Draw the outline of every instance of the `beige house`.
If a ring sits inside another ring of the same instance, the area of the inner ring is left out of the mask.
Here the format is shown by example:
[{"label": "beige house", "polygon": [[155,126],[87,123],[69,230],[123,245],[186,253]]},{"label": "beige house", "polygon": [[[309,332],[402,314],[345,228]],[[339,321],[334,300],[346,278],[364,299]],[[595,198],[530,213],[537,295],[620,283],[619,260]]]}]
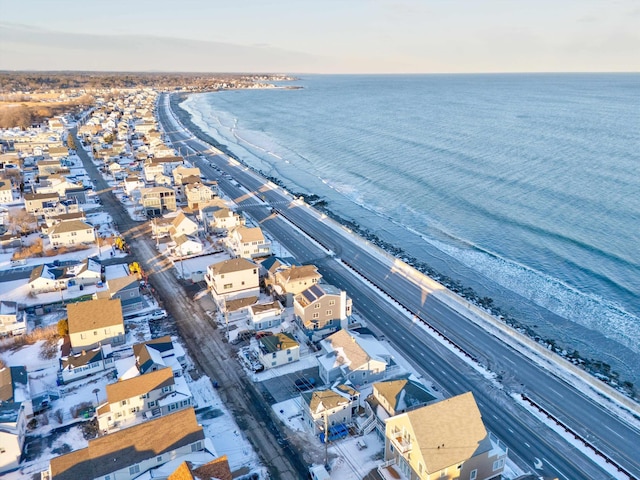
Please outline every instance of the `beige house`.
[{"label": "beige house", "polygon": [[25,208],[27,212],[32,214],[37,215],[42,213],[45,207],[54,205],[59,202],[59,197],[57,193],[44,193],[40,194],[36,193],[28,193],[24,195],[25,203]]},{"label": "beige house", "polygon": [[176,168],[184,164],[184,160],[182,157],[170,156],[159,158],[151,158],[146,161],[143,167],[144,177],[145,181],[150,182],[154,182],[157,176],[167,176],[171,179],[173,178],[172,171]]},{"label": "beige house", "polygon": [[198,230],[198,224],[193,220],[180,211],[172,221],[169,231],[170,236],[175,240],[175,237],[182,235],[191,235],[195,234]]},{"label": "beige house", "polygon": [[193,408],[188,408],[172,414],[89,440],[88,447],[55,457],[51,459],[48,471],[43,472],[43,478],[54,480],[104,480],[108,478],[114,480],[132,480],[139,477],[146,472],[188,454],[202,452],[208,452],[215,455],[214,449],[208,450],[203,428],[199,426]]},{"label": "beige house", "polygon": [[389,464],[386,468],[393,471],[394,478],[410,480],[426,480],[435,479],[452,480],[456,479],[485,480],[501,477],[507,457],[507,448],[494,436],[486,431],[479,411],[472,393],[469,392],[386,419],[385,440],[385,459]]},{"label": "beige house", "polygon": [[148,217],[160,216],[169,211],[176,211],[176,197],[173,189],[166,187],[152,187],[150,188],[143,188],[139,189],[140,193],[140,201]]},{"label": "beige house", "polygon": [[271,255],[271,243],[266,240],[260,227],[251,227],[239,226],[230,231],[226,239],[227,246],[236,256],[249,259],[261,257],[266,257]]},{"label": "beige house", "polygon": [[295,265],[287,266],[277,263],[273,265],[273,270],[268,270],[265,282],[268,288],[284,302],[285,306],[293,306],[293,302],[294,296],[316,284],[321,280],[322,276],[318,271],[316,265]]},{"label": "beige house", "polygon": [[195,167],[185,167],[184,165],[180,165],[174,169],[173,168],[172,175],[174,185],[183,185],[182,178],[193,176],[200,177],[201,173],[199,168]]},{"label": "beige house", "polygon": [[4,179],[0,179],[0,204],[8,204],[13,202],[13,198],[12,185],[10,180]]},{"label": "beige house", "polygon": [[96,299],[67,305],[68,326],[71,348],[74,353],[92,349],[102,344],[120,345],[124,343],[125,337],[122,309],[120,299]]},{"label": "beige house", "polygon": [[71,246],[74,245],[95,243],[96,237],[94,228],[89,224],[80,220],[72,220],[68,221],[63,221],[57,224],[50,229],[48,234],[50,242],[53,247]]},{"label": "beige house", "polygon": [[189,208],[195,211],[199,209],[201,205],[204,205],[208,203],[215,197],[216,193],[211,187],[200,182],[189,184],[184,186],[184,192],[187,202],[188,208]]},{"label": "beige house", "polygon": [[264,365],[265,369],[275,368],[279,366],[288,364],[299,360],[300,356],[300,347],[298,342],[290,335],[286,333],[276,333],[278,334],[261,337],[258,341],[260,362]]},{"label": "beige house", "polygon": [[52,159],[60,159],[69,155],[69,151],[67,147],[63,146],[51,146],[53,147],[49,147],[48,154]]},{"label": "beige house", "polygon": [[318,283],[297,294],[294,298],[293,306],[296,319],[304,333],[312,340],[318,340],[340,329],[346,328],[352,307],[352,299],[347,297],[346,292],[332,285],[322,283]]},{"label": "beige house", "polygon": [[46,177],[47,176],[57,174],[65,170],[60,161],[61,160],[41,160],[37,162],[38,175]]},{"label": "beige house", "polygon": [[211,290],[213,298],[220,304],[224,304],[224,301],[250,297],[259,297],[259,283],[258,266],[254,263],[248,260],[241,258],[235,258],[213,264],[208,266],[205,280],[208,286]]},{"label": "beige house", "polygon": [[192,406],[193,400],[184,380],[178,387],[171,368],[163,368],[145,374],[126,379],[121,379],[117,382],[106,386],[107,401],[97,409],[98,422],[100,430],[107,431],[147,419],[165,415]]},{"label": "beige house", "polygon": [[244,224],[243,218],[233,210],[221,199],[216,198],[206,205],[200,206],[200,217],[203,223],[205,231],[208,233],[219,234],[228,232],[235,228]]}]

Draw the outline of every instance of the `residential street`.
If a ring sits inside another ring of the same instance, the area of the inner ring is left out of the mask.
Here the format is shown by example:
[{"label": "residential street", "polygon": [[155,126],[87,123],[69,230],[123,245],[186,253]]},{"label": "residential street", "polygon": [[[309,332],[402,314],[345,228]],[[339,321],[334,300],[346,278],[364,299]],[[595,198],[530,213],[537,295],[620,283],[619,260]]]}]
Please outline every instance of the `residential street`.
[{"label": "residential street", "polygon": [[[280,436],[270,410],[240,366],[228,344],[223,341],[214,321],[207,314],[198,302],[191,299],[175,275],[172,264],[156,251],[154,242],[150,235],[149,223],[133,221],[123,206],[112,193],[110,187],[100,174],[87,153],[79,148],[78,153],[95,185],[106,211],[110,213],[121,234],[131,248],[132,255],[144,268],[161,304],[175,320],[182,339],[201,373],[218,382],[221,387],[217,390],[234,417],[236,422],[247,437],[273,479],[297,479],[307,477],[307,467],[297,451],[287,446],[281,447],[278,442]],[[77,135],[74,129],[71,134]]]}]

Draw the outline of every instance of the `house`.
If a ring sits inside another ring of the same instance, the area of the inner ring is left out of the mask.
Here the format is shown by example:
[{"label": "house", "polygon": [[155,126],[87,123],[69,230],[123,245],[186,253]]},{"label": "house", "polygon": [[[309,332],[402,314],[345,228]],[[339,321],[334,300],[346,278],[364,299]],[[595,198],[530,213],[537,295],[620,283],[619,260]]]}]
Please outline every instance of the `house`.
[{"label": "house", "polygon": [[460,479],[486,480],[501,477],[507,456],[507,449],[495,436],[487,433],[474,398],[471,391],[463,394],[386,419],[384,460],[389,464],[386,468],[394,471],[389,473],[396,478],[409,480],[434,478],[447,480]]},{"label": "house", "polygon": [[143,307],[143,299],[140,290],[140,282],[137,273],[110,279],[106,282],[108,298],[115,299],[119,299],[121,303],[123,315],[129,314],[139,310]]},{"label": "house", "polygon": [[209,185],[206,185],[200,182],[196,182],[184,186],[184,194],[186,198],[188,207],[193,211],[197,211],[201,205],[204,205],[210,202],[215,196],[217,192]]},{"label": "house", "polygon": [[278,334],[260,337],[258,341],[260,362],[264,365],[265,369],[274,368],[294,362],[299,360],[300,356],[299,349],[300,351],[299,343],[290,335],[286,333],[276,333]]},{"label": "house", "polygon": [[150,222],[152,235],[155,237],[160,237],[169,236],[170,229],[172,228],[174,219],[169,217],[154,217]]},{"label": "house", "polygon": [[65,168],[59,159],[54,160],[41,160],[37,162],[38,175],[42,177],[49,177],[47,176],[58,174],[65,170]]},{"label": "house", "polygon": [[50,211],[45,213],[44,219],[47,229],[42,226],[43,233],[47,233],[48,229],[59,223],[63,221],[73,220],[77,220],[86,221],[86,216],[85,212],[81,211],[76,212],[64,213],[52,212]]},{"label": "house", "polygon": [[384,439],[385,429],[385,420],[396,415],[427,405],[436,400],[436,395],[425,386],[417,381],[410,378],[404,378],[373,383],[372,393],[365,401],[365,407],[367,414],[367,418],[361,426],[361,433],[367,434],[375,428],[380,437]]},{"label": "house", "polygon": [[146,160],[143,167],[144,177],[145,181],[149,183],[155,182],[157,176],[169,176],[169,183],[171,183],[172,175],[172,171],[176,168],[184,164],[184,160],[182,157],[170,156],[159,158],[151,158]]},{"label": "house", "polygon": [[322,432],[327,428],[340,424],[347,425],[352,423],[352,418],[357,413],[359,394],[354,388],[341,384],[332,389],[317,390],[301,393],[302,404],[303,422],[313,429],[314,434],[318,434]]},{"label": "house", "polygon": [[41,215],[45,207],[51,207],[59,202],[59,195],[56,193],[27,193],[24,195],[25,203],[25,208],[28,214]]},{"label": "house", "polygon": [[139,189],[140,195],[140,201],[146,213],[147,217],[152,217],[161,216],[165,213],[171,211],[176,211],[176,198],[173,189],[165,187],[152,187],[150,188],[143,188]]},{"label": "house", "polygon": [[37,294],[63,290],[67,288],[68,277],[66,275],[66,271],[64,267],[60,267],[53,264],[42,264],[35,267],[31,272],[28,284],[32,294],[37,295]]},{"label": "house", "polygon": [[120,299],[96,299],[67,305],[69,339],[73,353],[78,353],[84,350],[89,350],[103,344],[120,345],[124,343],[125,337],[122,309]]},{"label": "house", "polygon": [[10,301],[0,300],[0,337],[6,336],[10,334],[13,335],[20,335],[26,333],[27,329],[26,312],[19,312],[18,303]]},{"label": "house", "polygon": [[193,220],[187,216],[181,211],[175,217],[172,221],[169,231],[170,236],[175,239],[175,237],[182,235],[191,235],[195,234],[198,230],[198,224]]},{"label": "house", "polygon": [[293,297],[321,281],[322,276],[318,271],[316,265],[285,265],[281,264],[273,264],[268,271],[265,282],[271,291],[287,306],[293,306]]},{"label": "house", "polygon": [[111,345],[107,344],[90,350],[83,350],[79,353],[75,354],[71,353],[70,351],[62,356],[59,361],[58,383],[65,384],[102,372],[114,367],[114,358],[112,352]]},{"label": "house", "polygon": [[233,476],[229,464],[227,456],[224,455],[196,468],[191,466],[191,462],[182,462],[177,469],[168,476],[166,480],[232,480]]},{"label": "house", "polygon": [[71,278],[68,283],[72,280],[75,285],[95,285],[101,281],[102,271],[102,265],[96,257],[90,257],[75,265],[70,265],[65,268],[65,275]]},{"label": "house", "polygon": [[269,303],[260,303],[252,304],[249,308],[249,317],[248,321],[251,329],[256,330],[256,331],[275,327],[282,323],[284,310],[281,304],[276,300]]},{"label": "house", "polygon": [[135,365],[141,375],[153,371],[168,367],[172,369],[174,377],[182,376],[183,369],[186,368],[186,358],[184,350],[179,343],[174,343],[169,335],[133,345],[133,352],[135,359]]},{"label": "house", "polygon": [[352,300],[346,296],[346,292],[332,285],[322,283],[318,283],[294,296],[293,304],[295,317],[300,327],[310,340],[318,340],[340,329],[346,328],[348,320],[351,314]]},{"label": "house", "polygon": [[128,175],[123,181],[123,188],[125,193],[129,196],[131,196],[135,190],[139,189],[144,188],[144,182],[138,176],[132,175]]},{"label": "house", "polygon": [[49,239],[53,247],[71,246],[81,244],[88,244],[95,243],[96,239],[95,231],[93,226],[81,220],[71,220],[58,223],[49,230]]},{"label": "house", "polygon": [[173,255],[181,257],[186,256],[197,255],[201,254],[203,250],[203,244],[197,237],[189,235],[180,235],[174,238],[175,245],[173,248]]},{"label": "house", "polygon": [[203,429],[197,422],[193,408],[186,408],[175,413],[89,440],[88,447],[52,458],[45,478],[53,480],[102,480],[106,478],[122,480],[131,480],[152,469],[160,466],[170,461],[195,452],[208,452],[215,456],[215,451],[205,437]]},{"label": "house", "polygon": [[175,411],[187,408],[193,405],[193,399],[184,379],[180,377],[174,377],[172,368],[162,368],[145,374],[123,379],[106,386],[107,401],[97,409],[98,423],[101,431],[107,431],[137,422],[156,417],[166,415]]},{"label": "house", "polygon": [[383,378],[388,373],[387,368],[393,366],[392,357],[383,350],[379,343],[372,335],[363,335],[342,329],[323,340],[321,344],[325,354],[318,358],[320,378],[326,383],[332,383],[338,380],[358,386]]},{"label": "house", "polygon": [[13,202],[13,198],[12,185],[11,181],[6,179],[0,179],[0,204],[9,204]]},{"label": "house", "polygon": [[221,305],[224,301],[255,296],[259,298],[259,283],[258,266],[254,263],[243,258],[235,258],[213,264],[208,266],[205,280],[212,293],[215,300]]},{"label": "house", "polygon": [[238,226],[229,232],[226,241],[228,248],[238,257],[250,259],[261,257],[266,257],[271,255],[271,243],[265,239],[260,227],[252,227]]},{"label": "house", "polygon": [[242,217],[234,211],[221,199],[214,199],[208,204],[200,206],[200,217],[203,223],[205,231],[210,234],[224,234],[239,226],[243,225],[244,221]]},{"label": "house", "polygon": [[0,473],[17,468],[22,454],[28,421],[33,417],[33,411],[26,368],[22,366],[0,368]]},{"label": "house", "polygon": [[48,151],[48,155],[53,159],[59,160],[60,159],[69,155],[69,151],[67,147],[65,146],[51,146]]},{"label": "house", "polygon": [[183,185],[183,178],[194,176],[199,178],[201,174],[200,168],[194,167],[185,167],[184,165],[180,165],[173,169],[172,174],[173,181],[174,185]]}]

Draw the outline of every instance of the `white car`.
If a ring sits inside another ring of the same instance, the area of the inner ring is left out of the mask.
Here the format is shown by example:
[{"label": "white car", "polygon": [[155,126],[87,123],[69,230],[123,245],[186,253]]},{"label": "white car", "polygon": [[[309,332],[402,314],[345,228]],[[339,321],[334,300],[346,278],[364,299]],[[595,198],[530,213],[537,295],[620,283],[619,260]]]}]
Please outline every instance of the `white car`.
[{"label": "white car", "polygon": [[163,319],[167,317],[167,313],[166,310],[162,309],[163,310],[156,310],[151,312],[150,317],[151,320],[156,320]]}]

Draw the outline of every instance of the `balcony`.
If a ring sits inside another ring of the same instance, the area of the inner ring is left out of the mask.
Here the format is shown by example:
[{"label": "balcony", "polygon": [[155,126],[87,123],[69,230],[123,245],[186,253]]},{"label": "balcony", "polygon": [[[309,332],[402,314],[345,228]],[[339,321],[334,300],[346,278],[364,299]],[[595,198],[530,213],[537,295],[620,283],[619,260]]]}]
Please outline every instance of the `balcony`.
[{"label": "balcony", "polygon": [[403,455],[411,451],[412,447],[411,442],[404,437],[395,435],[391,437],[391,442],[393,446],[397,451]]}]

